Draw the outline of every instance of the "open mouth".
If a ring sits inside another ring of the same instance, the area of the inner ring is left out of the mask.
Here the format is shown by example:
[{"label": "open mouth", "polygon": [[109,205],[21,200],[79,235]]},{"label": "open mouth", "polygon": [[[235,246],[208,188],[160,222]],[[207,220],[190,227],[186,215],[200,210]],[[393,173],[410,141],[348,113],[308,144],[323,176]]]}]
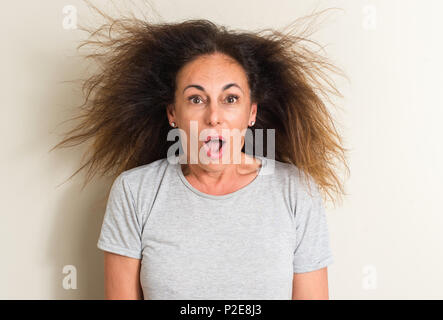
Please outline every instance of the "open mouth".
[{"label": "open mouth", "polygon": [[223,146],[224,146],[226,142],[224,138],[221,136],[208,136],[204,144],[204,146],[206,150],[207,156],[213,159],[219,159],[222,155]]}]

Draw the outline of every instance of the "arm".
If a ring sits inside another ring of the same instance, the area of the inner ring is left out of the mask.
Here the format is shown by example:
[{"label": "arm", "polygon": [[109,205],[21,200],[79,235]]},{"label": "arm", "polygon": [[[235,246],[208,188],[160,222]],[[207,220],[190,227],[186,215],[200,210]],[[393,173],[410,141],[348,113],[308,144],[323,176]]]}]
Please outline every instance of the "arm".
[{"label": "arm", "polygon": [[140,283],[139,277],[140,273],[141,259],[136,259],[104,251],[104,256],[105,291],[105,298],[109,300],[119,299],[120,300],[143,300],[143,294]]},{"label": "arm", "polygon": [[300,273],[294,273],[293,278],[293,287],[292,300],[329,300],[328,291],[328,278],[327,267],[310,272]]}]

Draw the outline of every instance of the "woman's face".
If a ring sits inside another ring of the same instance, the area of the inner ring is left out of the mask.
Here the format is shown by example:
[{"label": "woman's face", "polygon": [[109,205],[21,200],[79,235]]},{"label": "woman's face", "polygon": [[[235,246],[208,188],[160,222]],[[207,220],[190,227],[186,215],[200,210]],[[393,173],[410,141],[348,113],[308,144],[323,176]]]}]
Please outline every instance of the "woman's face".
[{"label": "woman's face", "polygon": [[[224,54],[216,53],[216,54],[201,56],[184,66],[179,72],[176,79],[175,107],[167,112],[169,122],[175,122],[176,126],[186,134],[186,153],[188,164],[198,163],[209,169],[225,164],[234,163],[240,163],[241,152],[244,142],[245,131],[250,123],[255,120],[257,109],[257,104],[250,101],[250,90],[245,72],[239,64]],[[220,137],[225,142],[221,143],[214,139],[206,144],[208,137]],[[191,149],[193,142],[197,149]]]}]

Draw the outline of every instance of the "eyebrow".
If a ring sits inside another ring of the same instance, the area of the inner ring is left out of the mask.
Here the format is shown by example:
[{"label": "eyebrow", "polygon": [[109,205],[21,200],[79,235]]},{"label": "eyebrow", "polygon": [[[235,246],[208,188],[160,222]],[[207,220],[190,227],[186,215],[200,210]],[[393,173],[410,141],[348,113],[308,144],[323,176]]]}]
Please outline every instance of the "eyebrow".
[{"label": "eyebrow", "polygon": [[[222,88],[223,91],[228,89],[229,88],[233,86],[238,87],[243,93],[243,91],[240,86],[235,83],[230,83],[226,85]],[[183,92],[187,89],[191,87],[197,88],[198,89],[202,91],[205,91],[203,87],[199,85],[195,84],[191,84],[191,85],[186,86],[183,91]]]}]

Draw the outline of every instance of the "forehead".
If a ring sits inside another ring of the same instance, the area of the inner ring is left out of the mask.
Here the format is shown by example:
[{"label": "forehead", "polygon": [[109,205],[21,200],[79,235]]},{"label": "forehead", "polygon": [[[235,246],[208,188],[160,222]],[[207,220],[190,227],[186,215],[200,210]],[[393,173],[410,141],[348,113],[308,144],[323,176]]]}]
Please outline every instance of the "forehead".
[{"label": "forehead", "polygon": [[177,83],[179,88],[182,88],[187,85],[192,83],[201,85],[206,88],[210,88],[219,89],[226,84],[232,82],[238,83],[244,90],[247,90],[247,77],[243,68],[233,59],[225,55],[217,53],[218,54],[207,55],[201,56],[190,62],[181,69],[177,75]]}]

